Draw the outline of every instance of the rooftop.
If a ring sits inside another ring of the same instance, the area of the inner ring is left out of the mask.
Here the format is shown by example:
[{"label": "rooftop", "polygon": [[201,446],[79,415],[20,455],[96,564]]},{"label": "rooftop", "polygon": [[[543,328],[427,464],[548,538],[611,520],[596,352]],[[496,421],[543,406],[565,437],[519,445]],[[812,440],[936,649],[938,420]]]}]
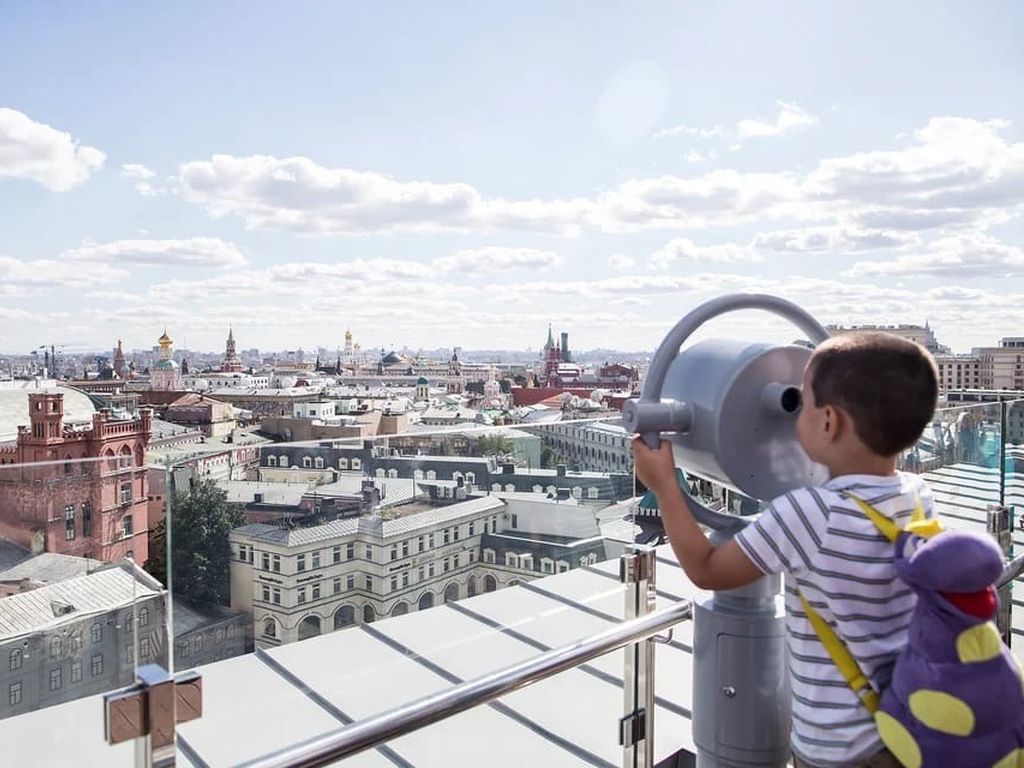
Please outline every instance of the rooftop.
[{"label": "rooftop", "polygon": [[25,558],[12,567],[0,571],[0,582],[12,582],[25,580],[44,585],[63,581],[90,573],[104,566],[103,562],[93,559],[50,552],[44,552]]}]

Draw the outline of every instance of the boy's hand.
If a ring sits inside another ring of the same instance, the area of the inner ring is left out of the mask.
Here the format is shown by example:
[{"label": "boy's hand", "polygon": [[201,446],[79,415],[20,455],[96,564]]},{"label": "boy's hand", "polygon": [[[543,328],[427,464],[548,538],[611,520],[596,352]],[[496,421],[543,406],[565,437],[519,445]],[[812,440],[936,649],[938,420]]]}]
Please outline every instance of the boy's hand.
[{"label": "boy's hand", "polygon": [[657,450],[650,449],[643,440],[641,435],[634,435],[632,443],[635,465],[635,471],[638,478],[659,497],[665,494],[674,488],[678,489],[674,459],[671,445],[668,441],[662,440]]}]

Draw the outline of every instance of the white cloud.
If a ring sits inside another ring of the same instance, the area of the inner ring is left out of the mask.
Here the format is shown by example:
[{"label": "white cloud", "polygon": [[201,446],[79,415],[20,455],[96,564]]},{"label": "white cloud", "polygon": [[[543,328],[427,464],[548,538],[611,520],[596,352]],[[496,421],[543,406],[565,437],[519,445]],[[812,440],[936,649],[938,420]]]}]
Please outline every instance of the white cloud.
[{"label": "white cloud", "polygon": [[725,243],[706,246],[700,246],[685,238],[677,238],[668,242],[652,254],[650,261],[652,266],[663,268],[675,263],[713,262],[717,263],[740,262],[759,262],[762,258],[755,248],[748,245],[739,245],[732,243]]},{"label": "white cloud", "polygon": [[0,255],[0,283],[36,289],[59,287],[82,287],[112,283],[128,277],[126,272],[103,263],[91,264],[88,269],[83,269],[83,265],[65,260],[45,259],[26,261]]},{"label": "white cloud", "polygon": [[817,123],[818,118],[808,113],[795,104],[782,101],[776,101],[779,111],[774,121],[770,122],[760,119],[745,119],[738,122],[736,128],[737,135],[741,140],[750,138],[782,136],[795,130],[808,127]]},{"label": "white cloud", "polygon": [[277,158],[269,156],[236,157],[216,154],[211,160],[183,163],[178,177],[180,193],[185,200],[204,206],[212,216],[240,215],[249,226],[292,229],[310,234],[351,234],[398,231],[415,232],[461,231],[499,228],[572,232],[586,215],[587,201],[509,201],[483,198],[475,188],[465,183],[402,182],[380,173],[322,167],[306,157]]},{"label": "white cloud", "polygon": [[6,177],[32,180],[53,191],[67,191],[84,182],[95,171],[102,167],[107,156],[95,147],[81,145],[70,133],[60,131],[48,125],[35,121],[17,110],[0,107],[0,178]]},{"label": "white cloud", "polygon": [[685,124],[681,124],[670,128],[660,130],[653,135],[653,138],[658,139],[679,136],[684,136],[704,139],[717,137],[724,133],[724,126],[717,125],[707,128],[690,126]]},{"label": "white cloud", "polygon": [[846,274],[853,277],[913,276],[939,277],[955,280],[988,277],[1024,277],[1024,248],[1004,243],[991,236],[980,233],[966,233],[941,238],[931,243],[926,253],[904,255],[893,261],[858,261]]},{"label": "white cloud", "polygon": [[623,271],[635,268],[636,264],[636,260],[632,257],[621,253],[611,254],[606,260],[606,263],[609,268],[619,271]]},{"label": "white cloud", "polygon": [[428,266],[418,262],[387,259],[358,259],[353,261],[331,263],[321,262],[300,262],[276,264],[267,270],[268,279],[273,282],[281,281],[295,283],[304,283],[318,290],[323,280],[337,280],[347,282],[384,282],[396,280],[429,280],[435,272]]},{"label": "white cloud", "polygon": [[156,173],[143,164],[130,163],[121,165],[121,177],[147,180],[155,177]]},{"label": "white cloud", "polygon": [[796,229],[780,230],[757,234],[752,244],[759,249],[780,252],[801,253],[874,250],[886,248],[893,249],[902,248],[919,243],[920,239],[916,233],[880,230],[867,230],[838,226],[821,226]]},{"label": "white cloud", "polygon": [[246,258],[234,244],[216,238],[197,237],[188,239],[155,240],[145,239],[122,240],[100,244],[86,244],[66,252],[62,255],[73,261],[82,261],[160,266],[195,267],[229,267],[246,264]]},{"label": "white cloud", "polygon": [[552,251],[529,248],[516,248],[495,246],[463,250],[452,255],[433,259],[434,266],[444,271],[468,274],[482,274],[515,270],[545,271],[559,267],[564,263],[564,258]]}]

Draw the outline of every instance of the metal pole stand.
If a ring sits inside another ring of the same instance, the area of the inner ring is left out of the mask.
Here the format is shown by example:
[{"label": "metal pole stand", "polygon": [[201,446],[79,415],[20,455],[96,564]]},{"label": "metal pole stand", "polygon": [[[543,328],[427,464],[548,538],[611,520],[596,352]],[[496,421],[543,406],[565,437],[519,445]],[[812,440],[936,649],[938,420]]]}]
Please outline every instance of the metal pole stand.
[{"label": "metal pole stand", "polygon": [[[1012,508],[998,504],[988,504],[987,509],[986,521],[988,534],[993,537],[1003,554],[1004,560],[1008,560],[1012,553],[1012,543],[1013,517]],[[996,624],[1005,644],[1010,647],[1012,624],[1011,616],[1012,610],[1012,580],[998,589],[999,608],[996,618]]]},{"label": "metal pole stand", "polygon": [[[785,609],[780,590],[781,578],[775,574],[738,589],[717,591],[709,598],[694,605],[693,697],[693,729],[697,768],[774,767],[787,765],[790,754],[791,697],[787,664]],[[719,547],[732,533],[715,532],[711,536],[712,543]]]},{"label": "metal pole stand", "polygon": [[202,678],[197,672],[185,672],[173,677],[159,665],[148,664],[138,667],[136,684],[104,695],[104,711],[105,739],[112,745],[137,738],[136,768],[172,768],[176,762],[175,741],[177,724],[199,718],[202,714]]},{"label": "metal pole stand", "polygon": [[[623,768],[654,768],[654,741],[653,737],[655,698],[654,673],[654,637],[624,647],[624,715],[619,722],[619,741],[623,749]],[[628,621],[652,613],[655,608],[655,573],[656,557],[654,548],[633,544],[632,551],[620,556],[620,580],[626,585],[624,620]]]}]

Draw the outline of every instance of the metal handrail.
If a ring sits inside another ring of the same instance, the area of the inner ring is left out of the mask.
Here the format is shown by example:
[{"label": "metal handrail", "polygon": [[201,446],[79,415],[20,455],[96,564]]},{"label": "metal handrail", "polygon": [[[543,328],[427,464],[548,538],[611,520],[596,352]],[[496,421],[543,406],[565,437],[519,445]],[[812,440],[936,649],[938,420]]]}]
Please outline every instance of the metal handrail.
[{"label": "metal handrail", "polygon": [[573,668],[602,655],[648,638],[692,617],[692,603],[687,601],[619,624],[612,628],[482,677],[468,681],[357,722],[340,729],[241,764],[238,768],[316,768],[353,755],[500,697],[518,689]]},{"label": "metal handrail", "polygon": [[998,588],[1002,588],[1012,581],[1019,577],[1024,570],[1024,554],[1021,554],[1006,564],[997,585]]}]

